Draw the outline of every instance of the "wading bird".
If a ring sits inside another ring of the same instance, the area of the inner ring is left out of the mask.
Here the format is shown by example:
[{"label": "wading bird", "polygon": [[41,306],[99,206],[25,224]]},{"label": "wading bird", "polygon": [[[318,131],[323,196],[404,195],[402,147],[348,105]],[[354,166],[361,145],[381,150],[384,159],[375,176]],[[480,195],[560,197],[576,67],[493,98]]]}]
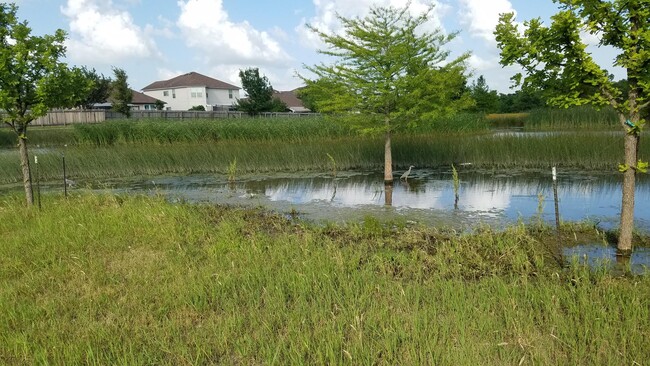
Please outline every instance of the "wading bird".
[{"label": "wading bird", "polygon": [[410,173],[411,173],[411,169],[415,166],[410,166],[408,170],[409,171],[407,171],[401,175],[400,179],[404,179],[407,180]]}]

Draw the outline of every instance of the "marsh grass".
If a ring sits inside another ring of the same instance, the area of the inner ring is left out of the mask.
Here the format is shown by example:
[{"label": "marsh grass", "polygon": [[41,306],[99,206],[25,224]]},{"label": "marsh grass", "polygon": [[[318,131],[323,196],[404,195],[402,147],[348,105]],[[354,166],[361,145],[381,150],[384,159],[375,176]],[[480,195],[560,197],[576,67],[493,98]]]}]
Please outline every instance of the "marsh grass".
[{"label": "marsh grass", "polygon": [[265,140],[276,140],[288,142],[324,138],[332,138],[350,136],[355,134],[348,125],[320,117],[308,118],[243,118],[219,120],[199,120],[177,121],[154,120],[142,121],[111,121],[106,123],[93,125],[74,125],[74,137],[77,144],[88,144],[98,146],[109,146],[117,144],[142,143],[147,144],[160,144],[210,142],[229,140],[258,141]]},{"label": "marsh grass", "polygon": [[[375,170],[383,167],[383,142],[381,137],[365,136],[326,138],[283,143],[271,140],[254,141],[236,140],[211,143],[137,144],[108,147],[80,146],[52,148],[38,153],[42,180],[57,179],[62,176],[61,157],[65,153],[70,178],[95,178],[143,175],[205,173],[227,174],[229,163],[237,159],[237,174],[270,172],[331,171],[333,157],[337,171],[359,169]],[[397,170],[411,165],[433,168],[462,163],[472,163],[473,168],[504,169],[539,169],[553,166],[586,170],[607,170],[615,172],[615,167],[621,162],[622,150],[622,138],[611,133],[590,133],[519,137],[515,136],[492,137],[481,134],[464,134],[400,135],[393,138],[393,161]],[[0,183],[19,182],[21,176],[17,149],[0,154]],[[640,156],[650,156],[650,145],[640,144]]]},{"label": "marsh grass", "polygon": [[525,126],[528,119],[529,115],[528,113],[494,113],[486,115],[486,119],[492,128],[521,128]]},{"label": "marsh grass", "polygon": [[539,130],[567,130],[580,131],[620,129],[617,113],[611,108],[607,107],[599,110],[593,107],[587,106],[578,106],[565,109],[546,108],[534,110],[529,113],[524,126],[526,129]]},{"label": "marsh grass", "polygon": [[[38,146],[44,147],[55,146],[61,146],[65,144],[70,144],[74,143],[73,130],[72,126],[50,127],[41,127],[33,126],[28,129],[27,137],[31,148]],[[18,143],[17,141],[17,137],[14,131],[6,127],[0,127],[0,147],[16,147]]]},{"label": "marsh grass", "polygon": [[373,220],[342,226],[315,227],[258,210],[165,203],[161,198],[75,195],[66,200],[59,196],[45,196],[44,211],[23,208],[21,196],[4,197],[0,203],[0,251],[0,363],[7,365],[34,364],[121,364],[194,365],[223,364],[419,364],[488,365],[521,364],[641,364],[650,358],[647,339],[650,328],[650,277],[614,276],[604,271],[594,271],[574,263],[563,269],[548,257],[553,248],[529,234],[521,225],[496,233],[485,227],[469,234],[425,228],[382,225]]},{"label": "marsh grass", "polygon": [[[59,127],[42,127],[34,126],[29,129],[28,136],[31,145],[49,146],[72,145],[112,146],[118,144],[163,144],[186,143],[212,143],[216,141],[235,140],[251,141],[270,140],[287,142],[358,136],[372,119],[368,116],[348,115],[341,116],[298,118],[245,118],[208,120],[204,119],[180,121],[158,120],[154,119],[145,121],[119,120],[96,124],[81,124]],[[556,109],[546,108],[524,113],[496,114],[461,113],[451,116],[421,121],[417,125],[399,129],[395,132],[404,135],[418,135],[458,133],[476,133],[492,128],[522,127],[534,130],[572,130],[577,131],[610,129],[618,127],[616,113],[610,109],[596,110],[590,107],[576,107],[567,109]],[[16,145],[16,136],[9,128],[0,128],[0,146],[9,147]]]}]

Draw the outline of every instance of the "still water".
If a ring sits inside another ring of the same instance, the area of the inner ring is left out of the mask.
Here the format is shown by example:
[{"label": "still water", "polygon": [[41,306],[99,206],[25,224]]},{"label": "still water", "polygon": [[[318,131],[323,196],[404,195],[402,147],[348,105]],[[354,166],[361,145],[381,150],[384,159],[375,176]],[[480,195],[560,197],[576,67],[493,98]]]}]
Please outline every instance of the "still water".
[{"label": "still water", "polygon": [[[205,202],[264,207],[281,212],[296,212],[307,220],[339,222],[371,216],[388,220],[410,220],[426,224],[455,227],[461,229],[470,228],[479,224],[506,225],[522,220],[526,222],[540,217],[551,224],[555,220],[553,185],[550,171],[508,173],[476,170],[470,166],[459,169],[460,184],[456,201],[451,170],[414,170],[408,181],[396,179],[402,172],[398,170],[392,192],[385,190],[382,174],[377,172],[339,172],[335,177],[329,173],[277,174],[240,176],[231,184],[225,176],[205,175],[142,177],[98,182],[77,180],[76,189],[108,190],[112,192],[162,194],[173,199],[195,202]],[[558,193],[560,217],[566,221],[590,220],[606,230],[618,226],[621,196],[621,176],[616,174],[602,174],[558,170]],[[640,174],[637,185],[635,217],[637,228],[650,233],[650,178]],[[59,183],[43,184],[44,191],[62,190]],[[0,187],[0,192],[11,188]]]}]

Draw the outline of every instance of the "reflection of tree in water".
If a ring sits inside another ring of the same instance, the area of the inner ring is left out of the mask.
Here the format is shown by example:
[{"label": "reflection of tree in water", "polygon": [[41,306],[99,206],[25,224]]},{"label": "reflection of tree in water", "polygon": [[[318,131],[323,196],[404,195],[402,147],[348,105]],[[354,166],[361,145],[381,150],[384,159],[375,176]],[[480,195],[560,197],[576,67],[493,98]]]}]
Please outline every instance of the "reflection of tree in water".
[{"label": "reflection of tree in water", "polygon": [[[479,171],[463,168],[458,171],[461,178],[459,196],[456,200],[451,169],[439,170],[419,170],[416,178],[394,182],[392,196],[387,197],[381,174],[339,174],[335,180],[330,176],[294,177],[290,176],[242,182],[250,189],[268,197],[272,201],[286,201],[294,203],[327,202],[335,206],[385,205],[388,201],[393,207],[429,210],[449,210],[493,217],[505,215],[511,217],[522,215],[526,216],[538,214],[539,193],[552,201],[552,176],[550,171],[527,172]],[[620,203],[618,198],[612,202],[611,198],[619,195],[621,182],[619,174],[586,173],[559,170],[560,211],[563,217],[580,220],[598,215],[608,218]],[[650,180],[642,176],[636,189],[640,200],[650,195]],[[643,218],[648,209],[638,205],[639,220]]]},{"label": "reflection of tree in water", "polygon": [[385,206],[392,206],[393,204],[393,184],[385,184],[384,188],[385,194],[385,203],[384,201]]}]

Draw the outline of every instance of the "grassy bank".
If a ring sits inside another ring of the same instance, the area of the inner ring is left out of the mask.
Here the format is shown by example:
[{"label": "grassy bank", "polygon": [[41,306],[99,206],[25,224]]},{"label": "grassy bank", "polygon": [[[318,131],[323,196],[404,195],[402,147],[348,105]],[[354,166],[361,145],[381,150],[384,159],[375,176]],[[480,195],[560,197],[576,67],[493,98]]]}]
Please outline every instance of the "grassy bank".
[{"label": "grassy bank", "polygon": [[[140,175],[205,173],[226,174],[229,164],[236,159],[238,174],[285,171],[323,171],[331,169],[330,154],[339,170],[362,169],[381,169],[383,165],[383,142],[381,137],[357,136],[349,137],[310,139],[299,141],[279,141],[273,140],[247,141],[237,140],[197,143],[156,144],[127,144],[107,147],[75,146],[31,150],[32,155],[38,155],[41,179],[59,179],[62,175],[62,156],[65,155],[69,176],[86,179]],[[393,142],[393,160],[396,170],[413,165],[419,168],[446,166],[456,163],[471,163],[477,168],[510,169],[545,168],[555,165],[559,167],[592,170],[616,171],[622,155],[622,137],[605,133],[585,133],[522,137],[510,136],[494,137],[472,134],[397,135]],[[17,150],[0,154],[0,183],[19,182],[21,177]],[[650,156],[650,144],[641,144],[640,157]]]},{"label": "grassy bank", "polygon": [[21,197],[9,197],[0,202],[0,251],[0,363],[8,365],[31,364],[162,364],[177,365],[226,364],[410,364],[496,365],[513,364],[641,364],[650,358],[647,340],[650,335],[650,277],[617,276],[576,266],[561,268],[553,258],[554,249],[517,226],[497,234],[486,229],[465,235],[423,228],[387,228],[371,220],[345,227],[313,227],[259,211],[200,206],[172,205],[156,198],[101,196],[74,197],[68,200],[48,195],[44,211],[24,209]]}]

